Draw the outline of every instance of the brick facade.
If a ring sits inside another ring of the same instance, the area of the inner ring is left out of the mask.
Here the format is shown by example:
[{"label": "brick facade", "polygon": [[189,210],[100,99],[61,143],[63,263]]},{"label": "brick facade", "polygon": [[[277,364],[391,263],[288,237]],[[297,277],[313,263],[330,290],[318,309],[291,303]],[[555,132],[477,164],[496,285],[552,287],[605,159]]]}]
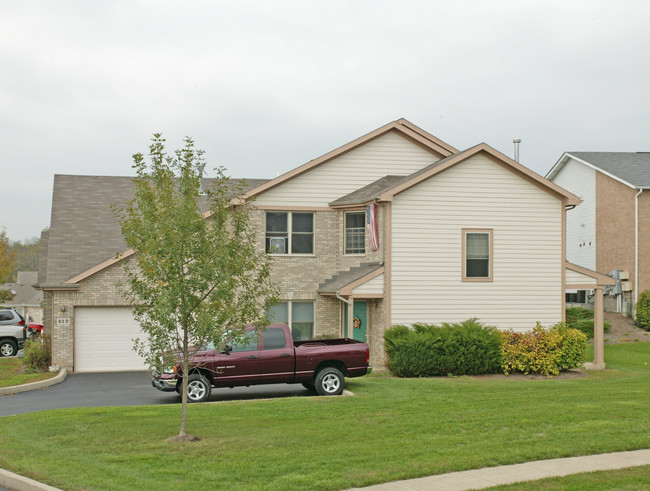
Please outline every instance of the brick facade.
[{"label": "brick facade", "polygon": [[74,364],[74,330],[75,308],[83,306],[129,306],[128,302],[120,293],[118,285],[124,279],[123,264],[119,263],[115,265],[89,277],[81,283],[79,289],[74,291],[44,290],[43,310],[44,324],[45,331],[52,334],[52,342],[53,364],[72,369]]},{"label": "brick facade", "polygon": [[[384,219],[385,211],[383,206],[378,206],[376,215],[380,247],[378,251],[370,251],[368,237],[366,236],[366,253],[362,255],[344,255],[345,231],[344,211],[314,211],[315,248],[314,255],[304,256],[274,255],[272,278],[280,287],[280,300],[307,300],[314,301],[314,336],[326,335],[337,337],[348,337],[344,330],[344,303],[334,297],[318,294],[319,285],[339,273],[366,262],[384,262],[385,232]],[[384,364],[383,335],[385,328],[384,299],[379,299],[368,300],[368,318],[367,341],[371,348],[371,364],[379,366]],[[259,209],[252,212],[252,220],[258,233],[257,242],[259,250],[263,251],[265,247],[265,210]]]},{"label": "brick facade", "polygon": [[[596,173],[596,270],[606,274],[615,269],[628,271],[633,290],[638,288],[638,293],[650,288],[650,191],[644,191],[639,197],[639,249],[638,253],[639,261],[639,279],[635,278],[635,195],[639,192],[599,172]],[[615,306],[611,301],[607,305],[608,310],[615,310]],[[634,298],[631,292],[630,301]]]},{"label": "brick facade", "polygon": [[[380,247],[379,251],[371,251],[366,236],[366,255],[344,255],[345,228],[343,211],[315,211],[315,254],[307,256],[274,256],[272,278],[280,287],[280,300],[308,300],[314,302],[314,336],[325,335],[335,337],[348,336],[344,332],[343,303],[335,297],[318,294],[319,285],[340,272],[367,262],[383,262],[385,241],[384,212],[383,207],[378,207],[377,215]],[[125,280],[122,262],[110,267],[82,281],[78,290],[44,290],[43,312],[45,329],[52,333],[53,351],[53,364],[72,369],[74,365],[74,330],[75,308],[83,306],[128,306],[127,300],[120,294],[118,284]],[[384,299],[368,299],[368,318],[367,341],[371,348],[371,364],[379,366],[384,364],[383,335],[385,328]],[[256,241],[261,252],[265,247],[265,210],[253,210],[251,219],[258,232]]]}]

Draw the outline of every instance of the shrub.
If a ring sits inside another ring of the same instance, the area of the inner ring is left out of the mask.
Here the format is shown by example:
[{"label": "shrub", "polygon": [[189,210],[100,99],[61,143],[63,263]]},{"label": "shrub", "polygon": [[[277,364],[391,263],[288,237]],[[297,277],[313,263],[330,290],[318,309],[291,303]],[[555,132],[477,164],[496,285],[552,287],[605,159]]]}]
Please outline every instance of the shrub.
[{"label": "shrub", "polygon": [[650,290],[647,290],[641,293],[635,307],[636,311],[636,317],[635,321],[638,326],[647,331],[650,331]]},{"label": "shrub", "polygon": [[51,363],[51,340],[50,336],[45,335],[25,341],[22,363],[27,373],[47,372]]},{"label": "shrub", "polygon": [[387,365],[391,372],[400,377],[418,377],[440,375],[473,375],[499,372],[501,363],[501,333],[493,327],[484,326],[476,318],[459,323],[438,325],[414,324],[412,329],[402,325],[394,326],[386,331],[384,338],[388,361]]},{"label": "shrub", "polygon": [[[576,329],[586,334],[589,339],[594,337],[594,319],[583,319],[577,321],[571,322],[567,325],[572,329]],[[611,323],[605,320],[604,325],[604,331],[605,333],[609,332],[611,327]]]},{"label": "shrub", "polygon": [[514,373],[556,375],[561,371],[580,367],[584,361],[584,356],[587,338],[585,334],[562,323],[556,325],[549,329],[545,329],[538,323],[534,330],[521,333],[510,331],[503,333],[502,356],[502,369],[505,374]]},{"label": "shrub", "polygon": [[594,316],[594,312],[593,310],[581,307],[575,307],[571,308],[566,308],[566,322],[570,323],[586,319],[592,319]]}]

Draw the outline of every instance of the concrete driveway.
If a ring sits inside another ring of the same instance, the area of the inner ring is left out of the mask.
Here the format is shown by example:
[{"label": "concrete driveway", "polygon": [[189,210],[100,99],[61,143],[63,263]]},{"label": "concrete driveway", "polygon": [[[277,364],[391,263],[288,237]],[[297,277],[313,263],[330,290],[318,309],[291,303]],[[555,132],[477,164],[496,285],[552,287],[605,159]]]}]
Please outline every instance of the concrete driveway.
[{"label": "concrete driveway", "polygon": [[[0,416],[5,416],[61,408],[111,406],[131,406],[165,404],[180,404],[180,396],[174,392],[160,392],[151,386],[151,374],[147,370],[138,372],[92,373],[70,374],[63,383],[43,389],[11,395],[0,396]],[[209,401],[254,399],[280,397],[308,396],[312,394],[299,384],[274,384],[230,389],[226,388],[213,389]]]}]

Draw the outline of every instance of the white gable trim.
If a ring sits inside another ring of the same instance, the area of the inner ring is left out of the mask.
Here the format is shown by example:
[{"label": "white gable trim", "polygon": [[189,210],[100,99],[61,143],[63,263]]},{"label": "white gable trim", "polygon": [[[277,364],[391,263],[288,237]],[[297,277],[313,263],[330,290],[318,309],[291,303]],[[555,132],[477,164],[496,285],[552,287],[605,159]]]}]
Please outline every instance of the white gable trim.
[{"label": "white gable trim", "polygon": [[565,152],[559,160],[547,174],[546,178],[551,180],[555,178],[556,176],[566,164],[571,159],[603,174],[633,189],[637,189],[637,187],[630,183],[608,172],[597,166],[577,157],[571,153]]}]

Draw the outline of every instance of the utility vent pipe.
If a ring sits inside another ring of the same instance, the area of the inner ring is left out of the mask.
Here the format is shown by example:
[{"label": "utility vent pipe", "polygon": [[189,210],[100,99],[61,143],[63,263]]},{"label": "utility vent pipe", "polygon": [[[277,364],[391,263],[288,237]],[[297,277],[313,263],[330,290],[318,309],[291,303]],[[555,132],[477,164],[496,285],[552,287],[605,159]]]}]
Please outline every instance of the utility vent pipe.
[{"label": "utility vent pipe", "polygon": [[521,143],[521,139],[517,138],[513,140],[514,146],[514,160],[517,162],[519,162],[519,144]]}]

